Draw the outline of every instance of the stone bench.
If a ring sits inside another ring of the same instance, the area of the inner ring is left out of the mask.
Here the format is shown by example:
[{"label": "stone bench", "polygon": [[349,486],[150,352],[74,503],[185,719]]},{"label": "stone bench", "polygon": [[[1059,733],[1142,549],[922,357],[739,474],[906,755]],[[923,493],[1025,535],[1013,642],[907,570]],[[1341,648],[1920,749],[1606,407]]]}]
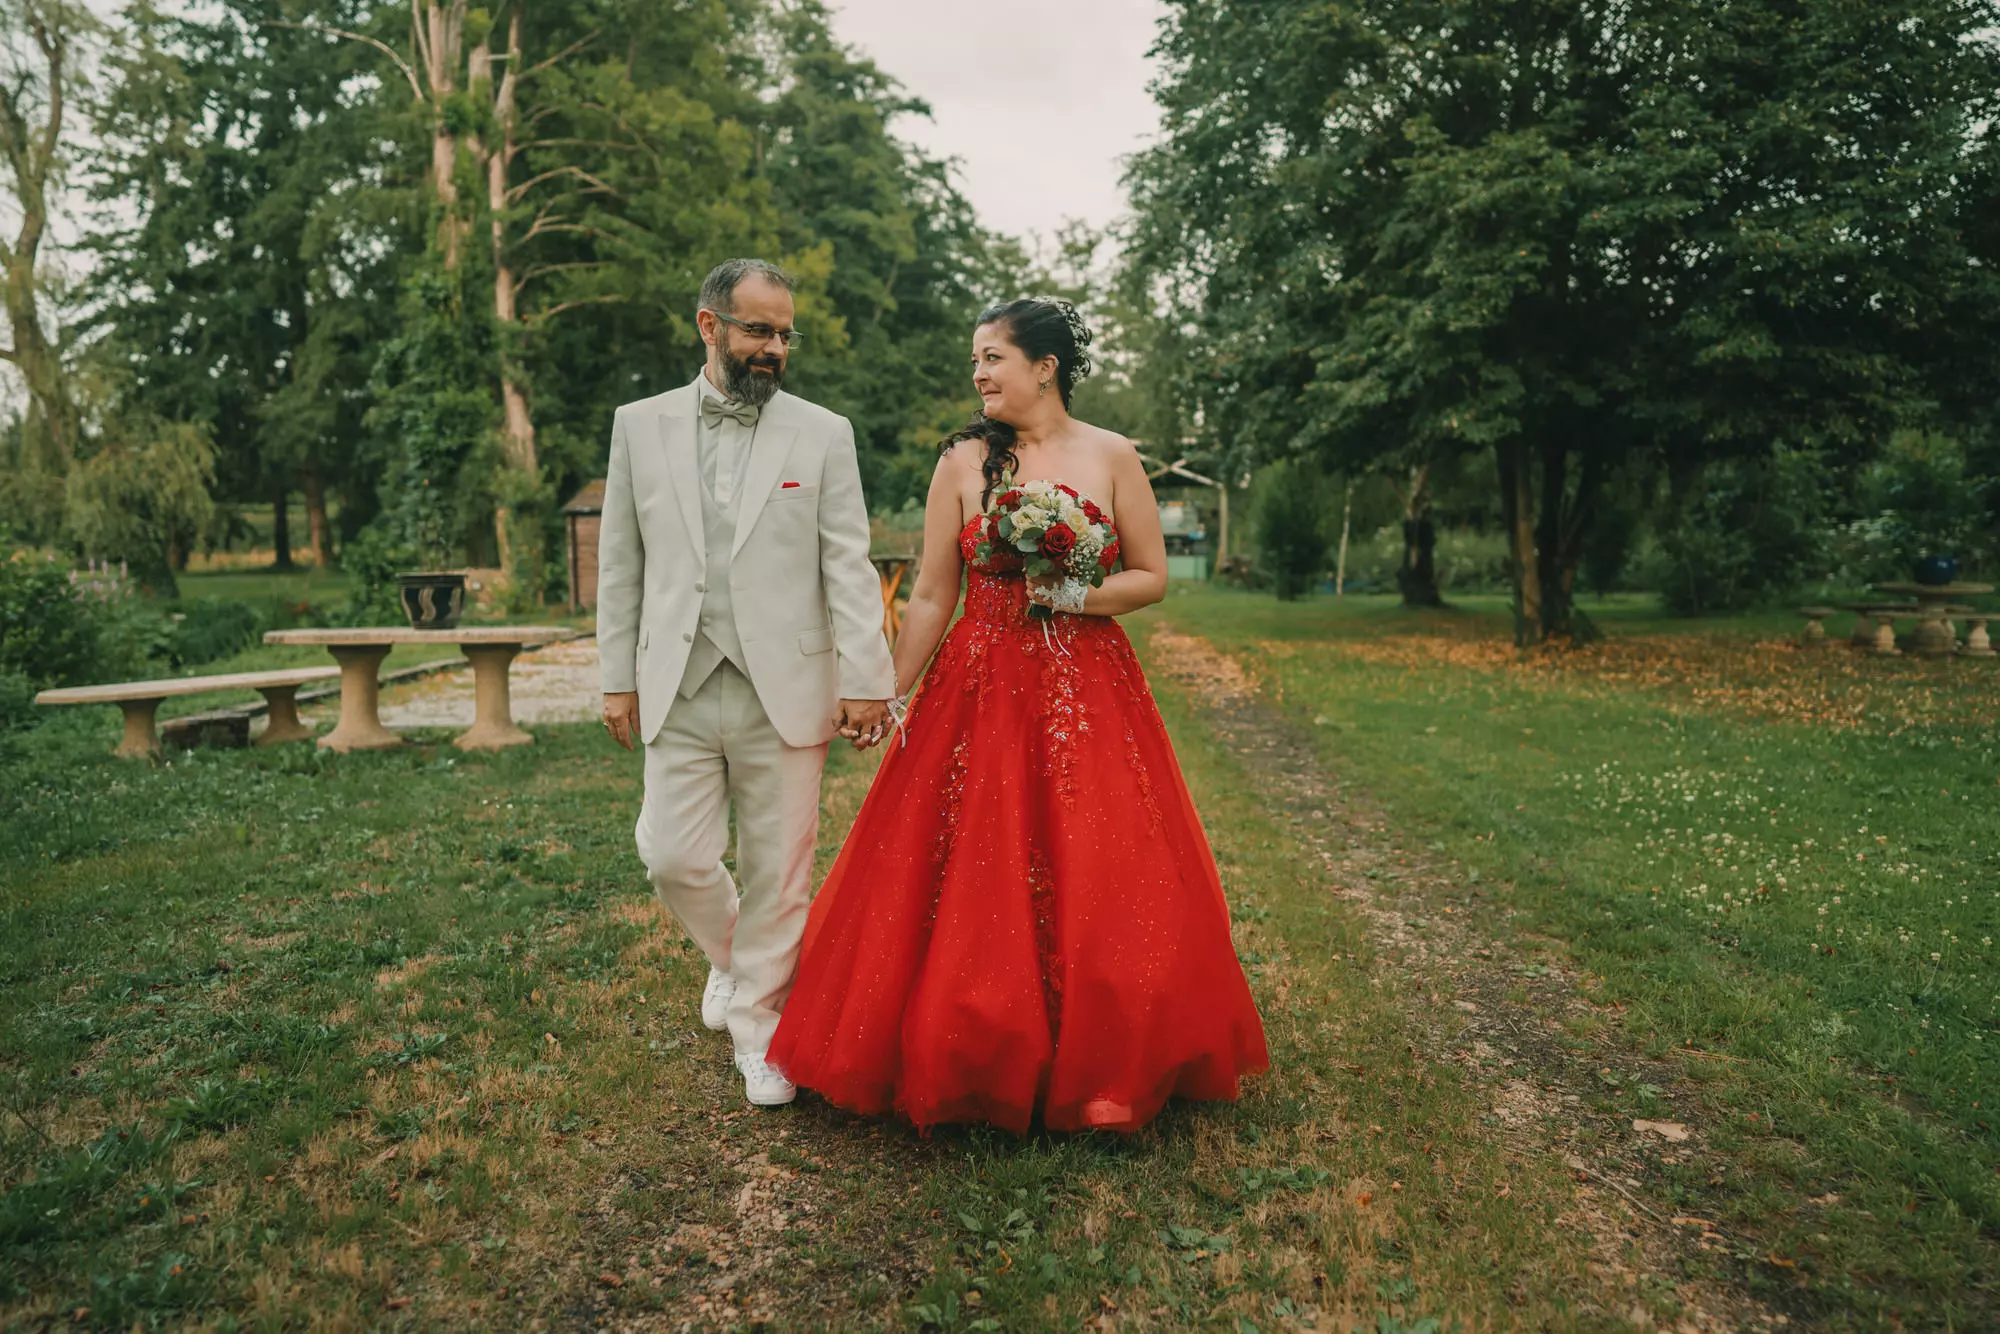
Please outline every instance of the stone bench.
[{"label": "stone bench", "polygon": [[1827,618],[1838,613],[1836,608],[1820,606],[1799,607],[1799,613],[1806,618],[1807,623],[1801,634],[1801,642],[1808,646],[1816,646],[1824,644],[1827,638],[1823,622]]},{"label": "stone bench", "polygon": [[339,674],[335,667],[305,667],[220,675],[51,689],[37,694],[35,703],[48,706],[116,703],[124,713],[124,732],[114,754],[126,758],[149,758],[159,755],[160,745],[154,722],[159,705],[167,698],[225,690],[252,689],[262,694],[267,702],[269,722],[256,744],[265,745],[308,738],[314,735],[297,714],[296,693],[301,685],[332,679]]}]

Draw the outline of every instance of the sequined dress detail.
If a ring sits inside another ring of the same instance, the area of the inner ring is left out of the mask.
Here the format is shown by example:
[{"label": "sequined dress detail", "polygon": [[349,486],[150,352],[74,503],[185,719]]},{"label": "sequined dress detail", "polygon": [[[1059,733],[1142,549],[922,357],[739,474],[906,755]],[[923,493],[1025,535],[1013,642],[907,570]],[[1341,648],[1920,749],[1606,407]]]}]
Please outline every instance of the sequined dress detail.
[{"label": "sequined dress detail", "polygon": [[891,744],[855,823],[809,914],[798,975],[768,1057],[794,1081],[855,1112],[900,1114],[919,1126],[979,1120],[1022,1133],[1038,1117],[1048,1129],[1138,1129],[1172,1097],[1234,1099],[1241,1078],[1269,1066],[1262,1027],[1237,957],[1217,870],[1157,709],[1126,634],[1113,618],[1058,613],[1052,622],[1032,621],[1017,561],[977,564],[977,518],[960,535],[967,571],[964,614],[946,636],[909,716],[907,745]]}]

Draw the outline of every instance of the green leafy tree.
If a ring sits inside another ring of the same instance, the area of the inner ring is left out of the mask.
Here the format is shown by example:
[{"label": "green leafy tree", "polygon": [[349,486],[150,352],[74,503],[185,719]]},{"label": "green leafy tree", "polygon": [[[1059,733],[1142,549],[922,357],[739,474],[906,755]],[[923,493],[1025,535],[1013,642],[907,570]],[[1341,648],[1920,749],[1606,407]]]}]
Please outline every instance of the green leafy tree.
[{"label": "green leafy tree", "polygon": [[[93,193],[107,222],[93,237],[94,355],[114,367],[134,405],[157,416],[201,423],[215,444],[218,491],[228,501],[271,500],[281,521],[290,494],[306,500],[309,548],[322,564],[335,555],[329,498],[339,495],[351,520],[372,511],[372,482],[357,470],[366,389],[376,349],[394,331],[395,303],[382,301],[415,237],[394,206],[415,190],[381,165],[381,142],[400,128],[369,85],[370,51],[295,24],[356,24],[367,16],[356,0],[233,0],[226,8],[168,12],[143,3],[131,8],[98,117],[100,139]],[[279,564],[289,564],[290,534],[279,528]]]},{"label": "green leafy tree", "polygon": [[148,590],[161,597],[178,596],[175,572],[214,521],[215,452],[205,430],[197,424],[162,420],[134,412],[109,423],[96,450],[73,465],[66,478],[66,528],[88,557],[125,562]]},{"label": "green leafy tree", "polygon": [[1007,271],[1004,248],[978,226],[971,207],[951,182],[948,167],[894,138],[890,127],[897,117],[929,114],[873,65],[834,40],[824,6],[805,2],[778,11],[772,29],[782,53],[774,70],[778,89],[761,126],[761,177],[767,181],[786,253],[825,255],[824,306],[802,301],[801,318],[814,331],[795,372],[797,388],[853,419],[871,504],[891,508],[928,485],[936,440],[973,409],[968,369],[971,320],[986,303],[1018,293],[996,291]]},{"label": "green leafy tree", "polygon": [[1635,456],[1656,456],[1686,486],[1710,459],[1759,456],[1782,444],[1849,466],[1899,423],[1948,409],[1944,380],[1966,369],[1950,343],[1992,319],[1993,269],[1978,265],[1966,231],[1990,193],[1990,106],[1996,82],[1989,7],[1964,0],[1911,0],[1869,5],[1766,0],[1730,6],[1549,0],[1366,0],[1334,7],[1297,0],[1176,2],[1162,42],[1166,138],[1130,174],[1140,221],[1134,259],[1154,274],[1170,308],[1204,334],[1189,371],[1206,431],[1233,431],[1264,457],[1304,452],[1336,467],[1435,461],[1475,449],[1491,456],[1513,561],[1520,641],[1588,633],[1572,606],[1577,566],[1609,480]]}]

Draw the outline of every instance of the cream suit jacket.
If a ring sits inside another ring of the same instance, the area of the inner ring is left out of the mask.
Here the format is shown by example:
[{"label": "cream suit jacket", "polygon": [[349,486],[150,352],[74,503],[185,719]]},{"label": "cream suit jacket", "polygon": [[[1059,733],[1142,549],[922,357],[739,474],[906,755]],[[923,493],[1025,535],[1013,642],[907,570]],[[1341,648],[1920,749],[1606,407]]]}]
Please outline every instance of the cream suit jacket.
[{"label": "cream suit jacket", "polygon": [[[851,425],[845,418],[781,391],[762,411],[745,468],[727,577],[749,677],[769,718],[786,744],[799,748],[824,743],[834,735],[833,719],[840,699],[889,699],[894,693],[894,671],[885,638],[879,580],[869,560],[870,535]],[[602,690],[639,694],[641,741],[652,742],[676,696],[697,629],[707,572],[696,440],[698,385],[690,385],[620,407],[615,415],[600,533],[597,632]]]}]

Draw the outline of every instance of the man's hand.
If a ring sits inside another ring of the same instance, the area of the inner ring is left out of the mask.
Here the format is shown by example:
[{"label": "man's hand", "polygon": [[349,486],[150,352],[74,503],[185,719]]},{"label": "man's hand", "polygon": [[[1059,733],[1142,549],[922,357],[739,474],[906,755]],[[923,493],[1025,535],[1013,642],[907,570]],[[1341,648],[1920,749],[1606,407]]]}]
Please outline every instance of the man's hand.
[{"label": "man's hand", "polygon": [[850,740],[856,750],[865,750],[880,742],[890,725],[886,700],[852,700],[842,699],[834,723],[839,735]]},{"label": "man's hand", "polygon": [[637,692],[619,692],[603,694],[603,722],[612,737],[629,751],[633,749],[639,722],[639,698]]}]

